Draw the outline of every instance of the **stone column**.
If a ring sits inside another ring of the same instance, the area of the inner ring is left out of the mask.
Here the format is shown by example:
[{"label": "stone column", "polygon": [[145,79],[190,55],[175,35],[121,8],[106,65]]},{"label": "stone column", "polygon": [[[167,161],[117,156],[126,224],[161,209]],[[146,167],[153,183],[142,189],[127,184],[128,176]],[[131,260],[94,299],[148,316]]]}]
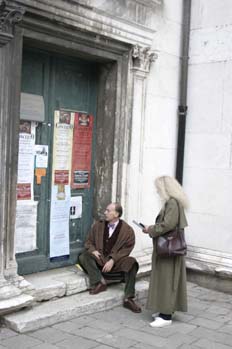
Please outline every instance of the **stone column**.
[{"label": "stone column", "polygon": [[22,294],[22,291],[14,284],[17,277],[17,265],[15,260],[14,241],[15,229],[16,195],[17,169],[19,112],[20,102],[20,80],[22,47],[22,37],[20,29],[17,29],[16,25],[22,18],[23,14],[23,10],[14,6],[9,6],[8,2],[4,0],[0,0],[0,157],[1,161],[0,174],[0,314],[23,307],[30,303],[34,299],[30,296]]},{"label": "stone column", "polygon": [[149,72],[151,63],[155,61],[158,57],[156,53],[151,51],[149,47],[134,46],[132,53],[132,68],[131,68],[133,76],[133,94],[132,99],[133,103],[132,112],[132,119],[131,138],[130,155],[128,171],[127,202],[127,211],[126,213],[127,219],[130,223],[134,219],[139,219],[141,212],[140,204],[141,202],[141,180],[142,174],[143,154],[144,138],[145,116],[146,92],[146,82]]}]

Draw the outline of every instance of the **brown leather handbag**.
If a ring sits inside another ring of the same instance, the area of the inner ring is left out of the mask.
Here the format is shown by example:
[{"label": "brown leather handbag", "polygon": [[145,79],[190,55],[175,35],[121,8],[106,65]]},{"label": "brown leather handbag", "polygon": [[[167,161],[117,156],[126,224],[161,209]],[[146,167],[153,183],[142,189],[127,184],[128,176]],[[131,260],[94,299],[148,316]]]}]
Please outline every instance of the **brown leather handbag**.
[{"label": "brown leather handbag", "polygon": [[[161,257],[167,257],[182,256],[186,255],[187,251],[187,245],[185,240],[184,231],[184,230],[179,228],[179,217],[178,219],[178,226],[173,230],[166,233],[162,235],[157,238],[157,243],[156,247],[157,255]],[[180,213],[179,202],[178,204],[179,211]],[[179,216],[180,218],[180,214],[179,212]]]}]

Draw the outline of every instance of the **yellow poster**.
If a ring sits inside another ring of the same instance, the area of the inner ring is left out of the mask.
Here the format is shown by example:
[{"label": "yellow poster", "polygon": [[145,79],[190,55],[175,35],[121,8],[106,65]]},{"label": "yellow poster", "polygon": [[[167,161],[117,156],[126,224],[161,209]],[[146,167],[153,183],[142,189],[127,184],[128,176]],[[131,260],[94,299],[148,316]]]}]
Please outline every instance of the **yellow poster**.
[{"label": "yellow poster", "polygon": [[74,119],[74,113],[69,111],[60,111],[56,110],[54,117],[54,127],[53,150],[53,160],[52,181],[52,185],[70,185],[71,181],[72,152],[73,139]]},{"label": "yellow poster", "polygon": [[71,192],[70,188],[71,180],[72,154],[74,119],[74,114],[70,111],[55,111],[54,118],[53,156],[51,201],[50,220],[50,256],[51,260],[61,257],[67,256],[70,254],[69,239],[69,226],[70,204]]}]

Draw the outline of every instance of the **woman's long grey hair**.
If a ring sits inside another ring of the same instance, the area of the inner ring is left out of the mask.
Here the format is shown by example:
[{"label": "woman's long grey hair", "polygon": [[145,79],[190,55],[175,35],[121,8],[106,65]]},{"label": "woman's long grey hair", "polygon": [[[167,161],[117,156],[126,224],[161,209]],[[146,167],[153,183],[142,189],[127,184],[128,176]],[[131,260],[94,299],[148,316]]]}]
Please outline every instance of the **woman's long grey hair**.
[{"label": "woman's long grey hair", "polygon": [[175,198],[184,208],[188,208],[189,204],[188,203],[188,199],[185,193],[184,192],[182,187],[176,179],[172,177],[168,176],[161,176],[155,179],[155,185],[157,189],[157,191],[162,200],[165,202],[171,197]]}]

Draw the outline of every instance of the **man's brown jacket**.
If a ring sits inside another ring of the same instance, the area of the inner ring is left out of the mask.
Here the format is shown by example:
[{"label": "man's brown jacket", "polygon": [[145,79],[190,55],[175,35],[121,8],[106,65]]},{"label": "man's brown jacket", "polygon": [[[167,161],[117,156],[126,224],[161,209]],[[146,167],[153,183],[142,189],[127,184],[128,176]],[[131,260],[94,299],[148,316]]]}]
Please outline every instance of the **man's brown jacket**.
[{"label": "man's brown jacket", "polygon": [[96,258],[97,263],[102,267],[111,257],[114,261],[114,265],[111,271],[114,272],[122,271],[127,272],[131,269],[132,265],[136,262],[135,258],[129,256],[134,247],[135,243],[135,235],[133,230],[125,221],[121,220],[122,223],[120,231],[116,242],[112,248],[110,254],[106,257],[103,256],[103,242],[105,225],[105,221],[101,221],[97,222],[93,225],[85,243],[85,247],[88,252],[91,253],[96,250],[102,254],[100,259]]}]

